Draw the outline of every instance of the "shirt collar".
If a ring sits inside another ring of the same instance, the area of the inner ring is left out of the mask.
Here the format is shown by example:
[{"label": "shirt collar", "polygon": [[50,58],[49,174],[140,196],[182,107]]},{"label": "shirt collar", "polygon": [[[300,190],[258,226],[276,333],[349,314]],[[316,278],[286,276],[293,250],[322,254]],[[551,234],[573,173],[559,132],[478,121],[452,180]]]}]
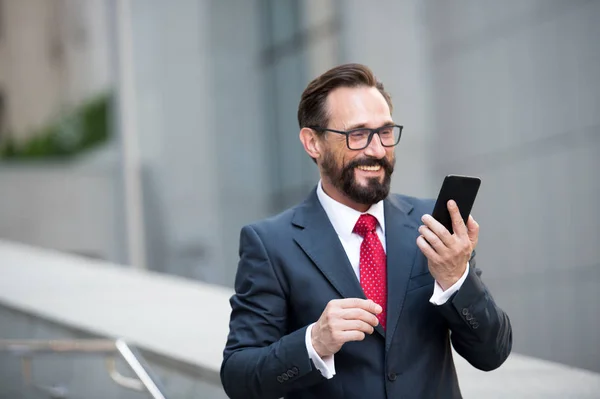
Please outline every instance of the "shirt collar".
[{"label": "shirt collar", "polygon": [[[345,205],[338,202],[325,193],[320,180],[317,187],[317,196],[336,232],[340,237],[347,238],[351,236],[355,225],[362,213]],[[383,201],[379,201],[371,206],[365,213],[370,214],[376,218],[383,234],[385,234],[385,226]]]}]

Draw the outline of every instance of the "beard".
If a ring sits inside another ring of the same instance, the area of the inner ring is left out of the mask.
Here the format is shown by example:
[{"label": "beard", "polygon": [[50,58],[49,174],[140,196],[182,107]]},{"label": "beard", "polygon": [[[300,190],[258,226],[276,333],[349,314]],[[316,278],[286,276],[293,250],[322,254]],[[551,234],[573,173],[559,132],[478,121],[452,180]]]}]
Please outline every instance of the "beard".
[{"label": "beard", "polygon": [[[348,198],[357,203],[367,205],[372,205],[386,198],[389,194],[391,182],[391,176],[393,172],[395,164],[395,157],[391,162],[386,158],[379,159],[369,157],[360,159],[356,159],[341,168],[337,166],[336,161],[331,152],[327,152],[324,156],[322,166],[324,174],[329,178],[334,187],[347,196]],[[381,166],[385,173],[382,181],[377,177],[369,178],[366,185],[361,185],[356,181],[355,174],[355,168],[359,166]]]}]

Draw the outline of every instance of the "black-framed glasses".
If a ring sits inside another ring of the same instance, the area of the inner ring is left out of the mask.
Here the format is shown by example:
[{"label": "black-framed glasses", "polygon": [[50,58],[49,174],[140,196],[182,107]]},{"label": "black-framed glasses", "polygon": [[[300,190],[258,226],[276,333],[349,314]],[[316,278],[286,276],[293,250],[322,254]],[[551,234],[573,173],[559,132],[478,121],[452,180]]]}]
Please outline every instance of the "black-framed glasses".
[{"label": "black-framed glasses", "polygon": [[346,131],[342,131],[314,126],[309,126],[309,128],[320,132],[331,132],[341,134],[346,136],[347,147],[351,150],[361,150],[369,146],[374,135],[378,134],[382,145],[385,147],[394,147],[399,143],[403,127],[400,125],[386,125],[376,129],[364,128],[359,128]]}]

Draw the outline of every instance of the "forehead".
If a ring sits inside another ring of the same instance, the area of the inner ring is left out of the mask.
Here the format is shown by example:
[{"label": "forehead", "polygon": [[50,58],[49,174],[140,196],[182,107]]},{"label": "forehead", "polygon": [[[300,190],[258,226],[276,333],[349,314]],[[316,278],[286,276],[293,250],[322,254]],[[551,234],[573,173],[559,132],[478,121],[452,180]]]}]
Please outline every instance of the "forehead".
[{"label": "forehead", "polygon": [[345,129],[362,124],[363,125],[374,128],[391,121],[391,116],[389,107],[383,96],[376,87],[372,87],[363,86],[359,87],[339,87],[330,92],[327,98],[327,108],[329,116],[329,128]]}]

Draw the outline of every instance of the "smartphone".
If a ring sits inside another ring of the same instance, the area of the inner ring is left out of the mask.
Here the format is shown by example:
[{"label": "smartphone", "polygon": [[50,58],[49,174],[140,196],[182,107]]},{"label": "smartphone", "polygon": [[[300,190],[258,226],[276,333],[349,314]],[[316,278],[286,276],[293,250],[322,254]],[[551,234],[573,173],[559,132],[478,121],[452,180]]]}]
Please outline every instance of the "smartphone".
[{"label": "smartphone", "polygon": [[462,218],[466,225],[481,183],[481,179],[477,177],[454,175],[448,175],[445,178],[436,201],[432,215],[436,220],[446,227],[451,234],[453,234],[452,223],[450,214],[447,208],[447,204],[449,200],[454,200],[458,207]]}]

